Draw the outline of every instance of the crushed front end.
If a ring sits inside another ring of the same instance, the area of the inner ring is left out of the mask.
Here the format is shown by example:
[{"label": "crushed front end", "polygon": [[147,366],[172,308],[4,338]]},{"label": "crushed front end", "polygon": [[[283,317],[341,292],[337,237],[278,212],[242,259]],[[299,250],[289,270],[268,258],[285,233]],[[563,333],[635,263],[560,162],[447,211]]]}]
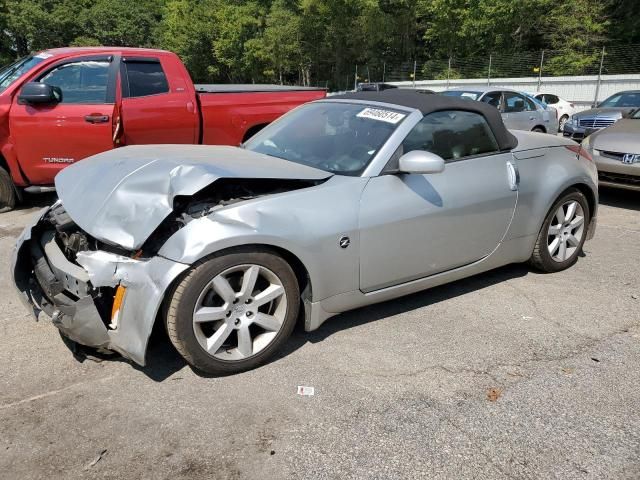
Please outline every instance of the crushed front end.
[{"label": "crushed front end", "polygon": [[166,290],[175,278],[189,266],[157,256],[146,257],[139,251],[134,253],[99,241],[80,229],[67,214],[62,204],[58,202],[50,208],[42,210],[18,238],[12,260],[12,274],[21,298],[36,317],[43,311],[64,335],[83,345],[116,351],[144,366],[147,343]]}]

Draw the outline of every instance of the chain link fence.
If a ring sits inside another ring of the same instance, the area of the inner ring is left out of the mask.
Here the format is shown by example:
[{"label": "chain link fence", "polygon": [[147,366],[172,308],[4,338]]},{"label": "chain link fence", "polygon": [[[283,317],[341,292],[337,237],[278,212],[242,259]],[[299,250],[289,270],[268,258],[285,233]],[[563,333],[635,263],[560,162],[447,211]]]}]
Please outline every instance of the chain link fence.
[{"label": "chain link fence", "polygon": [[318,73],[318,79],[315,84],[333,91],[341,91],[354,89],[357,83],[382,82],[415,82],[429,80],[442,80],[446,82],[463,79],[485,79],[489,85],[494,78],[531,78],[575,76],[640,74],[640,44],[616,46],[592,47],[579,52],[546,50],[511,53],[494,53],[487,55],[472,57],[458,57],[454,55],[448,58],[423,59],[394,62],[372,63],[361,65],[354,65],[349,68],[338,71],[334,68]]}]

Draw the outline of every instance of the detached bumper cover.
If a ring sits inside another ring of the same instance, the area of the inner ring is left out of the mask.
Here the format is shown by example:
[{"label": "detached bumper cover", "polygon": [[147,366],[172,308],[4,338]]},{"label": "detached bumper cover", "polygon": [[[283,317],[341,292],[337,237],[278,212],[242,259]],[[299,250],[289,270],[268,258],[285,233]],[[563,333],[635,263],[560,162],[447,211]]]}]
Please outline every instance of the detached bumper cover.
[{"label": "detached bumper cover", "polygon": [[[21,299],[37,320],[41,311],[51,318],[54,325],[65,335],[81,344],[116,351],[139,364],[144,366],[147,343],[166,290],[175,278],[187,269],[188,265],[157,257],[146,260],[137,260],[103,251],[80,252],[76,258],[80,266],[69,261],[63,254],[52,235],[46,233],[33,239],[34,228],[49,209],[43,209],[18,238],[12,257],[11,273]],[[119,285],[127,287],[126,294],[119,313],[117,326],[108,326],[97,302],[109,305],[113,303],[113,298],[105,298],[102,287],[115,287]]]}]

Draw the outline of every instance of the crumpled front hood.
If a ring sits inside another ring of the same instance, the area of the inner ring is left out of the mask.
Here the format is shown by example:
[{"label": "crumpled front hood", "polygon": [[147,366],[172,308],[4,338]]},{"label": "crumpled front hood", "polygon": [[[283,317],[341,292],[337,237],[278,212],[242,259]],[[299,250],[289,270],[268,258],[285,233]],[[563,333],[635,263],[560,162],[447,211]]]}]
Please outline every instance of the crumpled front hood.
[{"label": "crumpled front hood", "polygon": [[607,128],[593,134],[590,141],[591,145],[594,149],[620,153],[629,153],[640,154],[640,119],[621,119],[613,125]]},{"label": "crumpled front hood", "polygon": [[331,173],[277,158],[234,147],[190,145],[149,145],[124,147],[96,155],[66,168],[56,176],[55,183],[57,192],[67,212],[77,225],[96,239],[131,250],[138,249],[167,216],[172,212],[174,197],[194,194],[218,180],[224,178],[307,180],[321,180],[330,177]]}]

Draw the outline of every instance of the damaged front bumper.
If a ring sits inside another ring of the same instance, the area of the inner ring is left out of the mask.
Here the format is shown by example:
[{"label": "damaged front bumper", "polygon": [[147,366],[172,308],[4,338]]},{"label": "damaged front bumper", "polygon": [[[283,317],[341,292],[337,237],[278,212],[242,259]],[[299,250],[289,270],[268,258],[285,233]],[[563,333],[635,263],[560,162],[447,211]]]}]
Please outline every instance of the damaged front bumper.
[{"label": "damaged front bumper", "polygon": [[[40,311],[44,312],[64,335],[83,345],[116,351],[140,365],[144,365],[147,343],[166,291],[176,277],[190,266],[157,256],[149,259],[135,259],[101,250],[78,252],[76,264],[66,258],[56,240],[54,230],[38,227],[49,209],[43,209],[27,227],[18,238],[12,258],[11,272],[21,299],[37,319]],[[125,287],[124,294],[114,319],[111,315],[116,287]]]}]

